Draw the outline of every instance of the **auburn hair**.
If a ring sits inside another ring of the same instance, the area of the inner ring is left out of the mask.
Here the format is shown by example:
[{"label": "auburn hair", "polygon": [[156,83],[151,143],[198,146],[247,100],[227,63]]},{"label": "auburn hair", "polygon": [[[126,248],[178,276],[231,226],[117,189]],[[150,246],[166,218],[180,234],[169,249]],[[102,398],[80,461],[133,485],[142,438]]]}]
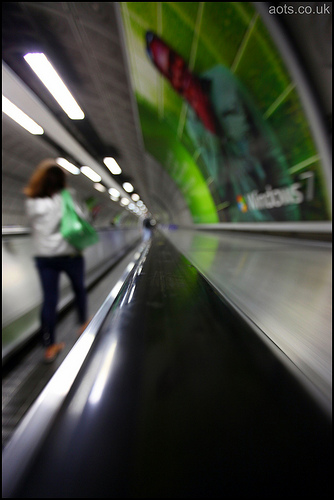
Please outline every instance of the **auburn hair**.
[{"label": "auburn hair", "polygon": [[52,196],[66,187],[66,175],[64,170],[58,166],[54,159],[48,159],[42,161],[37,167],[30,179],[27,185],[24,189],[24,193],[31,198],[37,198],[52,197]]}]

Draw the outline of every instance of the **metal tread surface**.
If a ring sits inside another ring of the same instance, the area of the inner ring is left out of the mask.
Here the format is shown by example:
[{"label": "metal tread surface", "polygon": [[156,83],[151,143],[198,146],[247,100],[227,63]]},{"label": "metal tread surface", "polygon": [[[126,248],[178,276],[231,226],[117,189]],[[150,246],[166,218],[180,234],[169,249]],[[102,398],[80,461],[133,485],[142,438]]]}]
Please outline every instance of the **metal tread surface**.
[{"label": "metal tread surface", "polygon": [[246,234],[228,231],[199,231],[179,229],[165,232],[167,237],[181,253],[185,255],[224,299],[256,329],[264,341],[277,352],[280,351],[292,370],[308,388],[311,393],[330,415],[332,411],[332,248],[331,242],[325,242],[266,235]]}]

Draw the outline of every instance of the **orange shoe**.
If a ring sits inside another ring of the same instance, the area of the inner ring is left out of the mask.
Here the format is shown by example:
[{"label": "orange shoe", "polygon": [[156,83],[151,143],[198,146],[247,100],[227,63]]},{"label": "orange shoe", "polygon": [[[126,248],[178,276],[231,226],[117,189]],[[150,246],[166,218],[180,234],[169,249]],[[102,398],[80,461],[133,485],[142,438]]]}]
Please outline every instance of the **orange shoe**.
[{"label": "orange shoe", "polygon": [[57,344],[53,344],[47,347],[45,352],[44,355],[44,361],[48,363],[53,362],[56,358],[60,351],[64,349],[65,345],[65,343],[59,343]]}]

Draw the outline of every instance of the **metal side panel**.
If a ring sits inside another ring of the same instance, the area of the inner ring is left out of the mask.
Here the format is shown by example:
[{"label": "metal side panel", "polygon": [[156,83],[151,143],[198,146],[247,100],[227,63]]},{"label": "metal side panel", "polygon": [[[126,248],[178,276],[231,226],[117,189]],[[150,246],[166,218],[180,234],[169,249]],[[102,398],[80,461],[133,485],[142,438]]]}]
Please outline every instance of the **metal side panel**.
[{"label": "metal side panel", "polygon": [[191,262],[233,307],[258,330],[259,334],[275,351],[280,350],[285,358],[306,383],[308,387],[330,413],[332,401],[332,246],[330,242],[310,241],[264,235],[258,235],[225,231],[215,231],[178,230],[165,232],[168,238]]}]

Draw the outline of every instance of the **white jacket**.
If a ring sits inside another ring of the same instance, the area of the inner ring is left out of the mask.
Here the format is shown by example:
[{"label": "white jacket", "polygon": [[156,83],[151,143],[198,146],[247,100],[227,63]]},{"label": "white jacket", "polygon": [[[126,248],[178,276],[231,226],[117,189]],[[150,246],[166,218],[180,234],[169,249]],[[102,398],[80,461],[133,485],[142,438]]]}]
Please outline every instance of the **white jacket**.
[{"label": "white jacket", "polygon": [[[34,251],[35,256],[40,256],[49,257],[65,255],[72,255],[80,253],[64,239],[60,232],[60,225],[62,214],[62,198],[60,192],[51,197],[39,198],[28,198],[26,201],[26,210],[31,226]],[[83,218],[88,219],[88,211],[86,211],[76,202],[75,198],[71,192],[77,213]]]}]

